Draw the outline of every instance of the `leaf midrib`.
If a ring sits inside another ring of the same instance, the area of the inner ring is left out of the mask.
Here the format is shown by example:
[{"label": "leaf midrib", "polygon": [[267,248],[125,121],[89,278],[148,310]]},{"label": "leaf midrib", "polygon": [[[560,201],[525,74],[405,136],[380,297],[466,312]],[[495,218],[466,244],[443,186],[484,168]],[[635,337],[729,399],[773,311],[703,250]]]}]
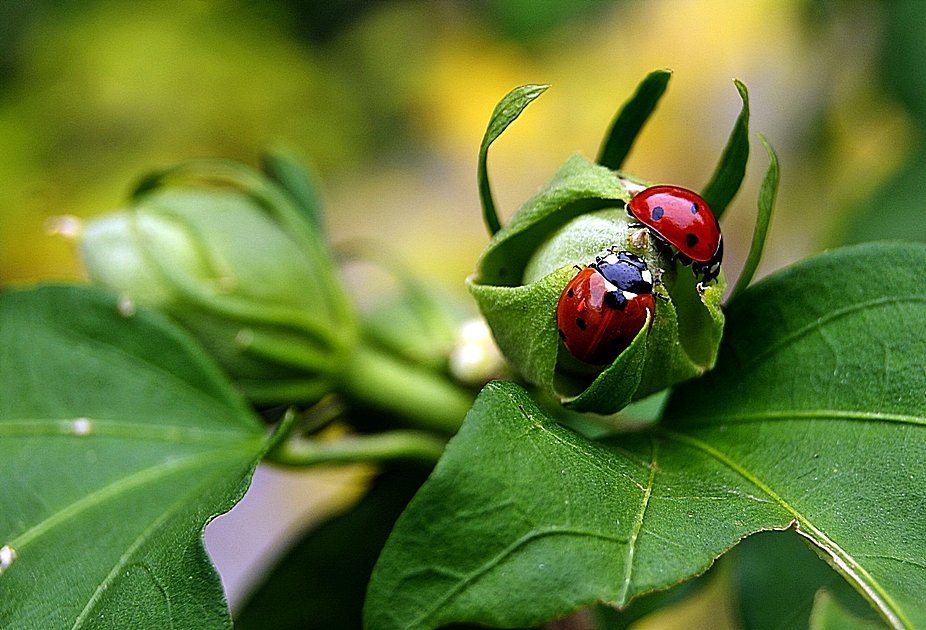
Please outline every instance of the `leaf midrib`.
[{"label": "leaf midrib", "polygon": [[225,459],[236,459],[240,455],[260,452],[255,442],[247,441],[240,444],[238,448],[225,445],[218,449],[196,453],[184,458],[172,459],[138,471],[130,475],[121,477],[110,483],[60,508],[17,536],[7,543],[19,552],[50,531],[84,512],[109,500],[113,500],[123,494],[144,486],[154,483],[179,472],[189,471]]},{"label": "leaf midrib", "polygon": [[[226,442],[255,438],[257,434],[249,434],[239,429],[225,430],[178,424],[157,424],[142,422],[127,422],[111,419],[101,419],[97,417],[84,418],[43,418],[7,420],[0,418],[0,438],[27,437],[48,437],[52,436],[67,437],[89,441],[95,437],[114,437],[126,439],[184,443],[211,443],[218,445]],[[77,433],[74,428],[74,422],[79,419],[86,420],[90,423],[89,433]]]},{"label": "leaf midrib", "polygon": [[841,572],[854,581],[863,592],[882,613],[888,622],[894,627],[913,627],[911,622],[893,600],[880,583],[876,580],[844,549],[818,529],[810,520],[767,485],[755,474],[745,468],[732,458],[708,443],[694,437],[663,428],[658,431],[661,436],[696,449],[711,457],[752,484],[793,517],[799,533],[828,553]]},{"label": "leaf midrib", "polygon": [[206,409],[215,409],[217,405],[227,408],[230,417],[238,419],[249,418],[249,414],[243,404],[230,390],[223,387],[217,389],[212,366],[200,359],[195,352],[191,352],[187,358],[194,358],[202,376],[209,379],[210,391],[202,390],[163,366],[147,360],[144,356],[127,352],[121,347],[90,335],[81,333],[75,329],[63,327],[55,321],[46,319],[44,323],[49,334],[54,333],[62,340],[51,344],[56,347],[72,347],[78,343],[89,345],[101,354],[120,359],[119,363],[133,369],[125,371],[128,373],[145,375],[145,381],[155,381],[176,391],[185,393],[190,397],[190,402]]},{"label": "leaf midrib", "polygon": [[906,414],[875,412],[868,412],[857,410],[815,409],[796,410],[790,409],[781,409],[756,412],[743,412],[734,414],[722,413],[715,416],[685,416],[682,421],[685,427],[709,427],[714,428],[726,426],[734,426],[741,423],[746,423],[774,421],[814,421],[837,420],[856,420],[862,422],[883,422],[914,425],[912,426],[926,425],[926,416],[917,416]]},{"label": "leaf midrib", "polygon": [[111,570],[96,588],[72,626],[72,630],[77,630],[89,616],[100,597],[109,587],[127,564],[137,549],[150,539],[154,532],[164,523],[175,516],[178,511],[189,503],[191,497],[199,493],[203,487],[211,487],[216,479],[224,477],[226,471],[223,469],[203,478],[169,506],[146,528],[139,534],[113,566]]},{"label": "leaf midrib", "polygon": [[773,356],[783,348],[795,343],[799,339],[820,328],[825,324],[842,318],[859,311],[867,311],[874,308],[891,306],[907,302],[908,303],[926,302],[926,295],[908,295],[891,295],[854,303],[842,308],[830,310],[825,315],[818,317],[805,325],[792,331],[761,350],[753,353],[745,360],[740,363],[739,370],[745,371]]}]

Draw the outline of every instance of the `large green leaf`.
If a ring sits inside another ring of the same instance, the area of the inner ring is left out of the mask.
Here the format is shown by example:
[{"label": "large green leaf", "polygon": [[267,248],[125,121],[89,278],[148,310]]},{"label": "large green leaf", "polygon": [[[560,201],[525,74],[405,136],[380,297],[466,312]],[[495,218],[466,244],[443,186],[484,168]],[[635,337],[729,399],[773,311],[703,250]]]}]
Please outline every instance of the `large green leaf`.
[{"label": "large green leaf", "polygon": [[733,569],[733,597],[740,626],[744,630],[786,630],[790,628],[808,628],[816,600],[821,592],[825,592],[842,607],[877,624],[877,616],[857,592],[822,560],[807,541],[792,531],[782,532],[767,532],[752,536],[740,544],[725,559],[730,558]]},{"label": "large green leaf", "polygon": [[926,373],[926,291],[918,278],[926,264],[926,246],[879,244],[828,252],[748,288],[729,310],[727,331],[715,371],[678,389],[667,404],[665,422],[649,431],[594,442],[558,425],[543,412],[523,389],[511,383],[490,383],[479,398],[433,474],[400,519],[373,573],[366,609],[367,628],[430,628],[460,620],[502,626],[535,624],[599,600],[623,607],[638,595],[665,588],[704,571],[716,558],[752,532],[792,527],[809,540],[896,627],[926,626],[922,595],[926,590],[926,432]]},{"label": "large green leaf", "polygon": [[0,477],[3,481],[0,537],[8,562],[0,578],[0,628],[223,628],[231,625],[220,582],[202,546],[202,531],[208,519],[231,508],[243,493],[265,444],[265,430],[191,338],[160,318],[94,290],[72,286],[0,292]]}]

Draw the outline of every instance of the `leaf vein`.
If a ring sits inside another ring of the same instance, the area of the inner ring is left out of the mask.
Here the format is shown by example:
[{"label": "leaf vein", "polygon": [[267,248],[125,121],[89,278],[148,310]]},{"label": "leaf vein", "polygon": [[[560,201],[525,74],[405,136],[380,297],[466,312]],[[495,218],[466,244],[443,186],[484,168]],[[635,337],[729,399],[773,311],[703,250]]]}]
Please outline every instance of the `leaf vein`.
[{"label": "leaf vein", "polygon": [[810,522],[808,518],[756,476],[726,454],[708,443],[691,436],[666,429],[660,429],[660,435],[693,448],[711,457],[737,474],[766,494],[794,518],[797,532],[828,553],[839,570],[856,584],[867,598],[878,608],[893,627],[912,627],[911,623],[879,582],[849,553]]},{"label": "leaf vein", "polygon": [[456,596],[467,587],[488,573],[521,548],[532,542],[546,537],[557,536],[570,536],[595,538],[622,545],[628,542],[626,538],[603,532],[563,526],[549,526],[529,531],[511,543],[494,556],[469,573],[459,577],[459,582],[447,591],[443,596],[439,598],[412,623],[409,627],[420,627],[448,602]]},{"label": "leaf vein", "polygon": [[108,485],[101,487],[51,514],[20,534],[10,542],[16,549],[21,549],[34,542],[49,531],[88,510],[123,493],[157,481],[175,473],[192,469],[210,462],[233,456],[234,452],[227,445],[220,449],[192,454],[188,457],[163,461],[155,465],[138,471],[129,476],[121,477]]}]

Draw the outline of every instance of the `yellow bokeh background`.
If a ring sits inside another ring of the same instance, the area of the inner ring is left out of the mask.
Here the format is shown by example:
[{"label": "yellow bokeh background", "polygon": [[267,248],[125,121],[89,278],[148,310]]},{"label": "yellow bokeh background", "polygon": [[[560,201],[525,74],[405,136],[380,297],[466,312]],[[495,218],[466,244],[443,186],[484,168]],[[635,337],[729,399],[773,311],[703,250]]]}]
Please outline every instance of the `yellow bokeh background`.
[{"label": "yellow bokeh background", "polygon": [[[65,213],[88,217],[120,206],[130,185],[146,170],[190,157],[225,156],[256,164],[262,148],[281,140],[298,149],[322,174],[334,240],[365,237],[384,244],[425,273],[460,288],[485,241],[475,184],[476,152],[493,105],[513,86],[533,82],[553,85],[498,141],[490,154],[490,171],[501,213],[507,217],[574,151],[593,157],[615,110],[647,72],[664,66],[675,71],[670,89],[626,165],[641,177],[698,188],[708,180],[740,106],[731,78],[741,78],[751,90],[753,131],[762,131],[780,151],[783,168],[782,188],[763,273],[823,248],[842,210],[896,170],[913,147],[905,111],[879,90],[876,78],[883,12],[878,3],[849,3],[820,17],[812,2],[793,0],[674,0],[663,2],[580,3],[536,32],[499,27],[499,3],[381,3],[354,14],[345,2],[343,21],[323,38],[304,36],[296,9],[285,4],[268,9],[254,3],[210,0],[191,3],[164,1],[148,3],[103,2],[26,14],[9,57],[13,70],[0,91],[0,185],[0,283],[80,277],[80,268],[70,244],[45,232],[48,218]],[[728,274],[735,274],[748,249],[765,156],[755,143],[747,183],[724,221]]]}]

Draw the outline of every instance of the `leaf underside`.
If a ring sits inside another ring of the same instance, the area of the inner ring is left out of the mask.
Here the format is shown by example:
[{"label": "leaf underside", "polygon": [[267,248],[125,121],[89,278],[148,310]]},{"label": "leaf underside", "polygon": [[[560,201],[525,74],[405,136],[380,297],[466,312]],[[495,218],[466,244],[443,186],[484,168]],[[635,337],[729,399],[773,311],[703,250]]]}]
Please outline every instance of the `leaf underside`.
[{"label": "leaf underside", "polygon": [[202,531],[208,519],[231,508],[243,493],[264,446],[264,430],[191,338],[156,316],[142,312],[120,315],[116,299],[94,290],[72,286],[0,292],[0,469],[4,499],[0,517],[0,544],[15,550],[15,560],[0,575],[0,628],[126,628],[131,627],[230,628],[230,619],[220,582],[202,546]]},{"label": "leaf underside", "polygon": [[[877,244],[836,251],[808,260],[745,291],[728,311],[728,327],[715,371],[676,390],[667,405],[664,423],[649,431],[594,442],[556,424],[516,384],[492,383],[483,391],[434,473],[400,519],[373,574],[367,602],[366,628],[433,628],[456,621],[508,627],[536,624],[600,600],[622,606],[638,595],[671,586],[703,571],[720,555],[752,532],[793,527],[810,541],[894,627],[926,626],[922,595],[926,590],[926,482],[921,469],[926,457],[926,389],[921,357],[926,356],[926,292],[916,278],[926,263],[926,246]],[[880,269],[878,282],[860,282],[872,268]]]}]

